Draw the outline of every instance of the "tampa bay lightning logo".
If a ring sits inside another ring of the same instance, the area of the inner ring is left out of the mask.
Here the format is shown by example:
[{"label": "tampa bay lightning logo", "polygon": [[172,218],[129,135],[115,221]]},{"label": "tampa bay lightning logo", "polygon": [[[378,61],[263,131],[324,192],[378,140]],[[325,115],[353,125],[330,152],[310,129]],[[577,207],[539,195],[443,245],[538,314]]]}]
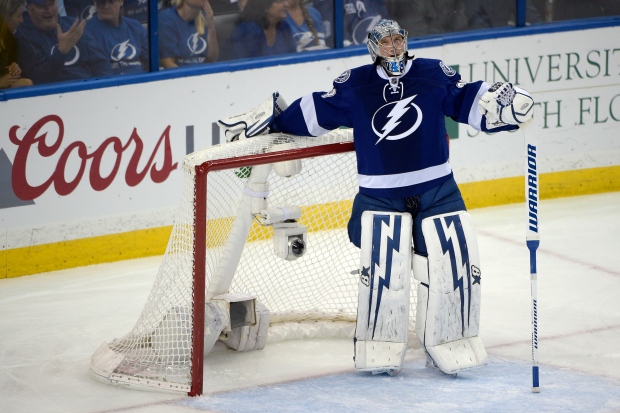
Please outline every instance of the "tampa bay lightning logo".
[{"label": "tampa bay lightning logo", "polygon": [[[80,51],[76,44],[72,50],[68,52],[65,56],[67,59],[64,64],[64,66],[71,66],[77,62],[79,60],[80,56]],[[56,46],[53,46],[51,50],[50,56],[52,55]]]},{"label": "tampa bay lightning logo", "polygon": [[116,45],[115,45],[111,53],[111,59],[114,61],[128,60],[132,60],[136,56],[137,52],[136,47],[131,44],[129,39]]},{"label": "tampa bay lightning logo", "polygon": [[332,90],[322,95],[321,94],[321,98],[327,98],[332,97],[336,95],[336,90],[334,87]]},{"label": "tampa bay lightning logo", "polygon": [[350,70],[346,70],[346,71],[339,75],[334,81],[336,83],[343,83],[347,81],[349,79],[351,72]]},{"label": "tampa bay lightning logo", "polygon": [[299,32],[294,34],[295,41],[297,45],[297,52],[302,51],[306,49],[317,46],[325,46],[324,35],[322,32],[317,33],[318,41],[316,46],[315,43],[315,37],[312,32]]},{"label": "tampa bay lightning logo", "polygon": [[82,10],[80,14],[80,18],[84,20],[88,20],[92,18],[95,15],[96,11],[96,7],[93,5],[89,5]]},{"label": "tampa bay lightning logo", "polygon": [[418,96],[416,95],[393,102],[387,103],[379,108],[372,117],[372,127],[373,131],[379,138],[376,143],[377,144],[384,139],[389,140],[398,140],[408,137],[418,129],[422,121],[423,115],[420,107],[412,101]]},{"label": "tampa bay lightning logo", "polygon": [[188,38],[187,43],[189,49],[192,55],[199,55],[205,52],[207,48],[207,44],[206,40],[197,33],[195,33]]},{"label": "tampa bay lightning logo", "polygon": [[443,61],[440,61],[439,64],[442,70],[447,76],[451,77],[455,75],[456,73],[456,71],[452,68],[451,67],[446,65]]},{"label": "tampa bay lightning logo", "polygon": [[353,28],[351,35],[353,44],[358,45],[362,44],[366,44],[368,39],[368,34],[381,18],[380,14],[375,16],[371,16],[360,20]]}]

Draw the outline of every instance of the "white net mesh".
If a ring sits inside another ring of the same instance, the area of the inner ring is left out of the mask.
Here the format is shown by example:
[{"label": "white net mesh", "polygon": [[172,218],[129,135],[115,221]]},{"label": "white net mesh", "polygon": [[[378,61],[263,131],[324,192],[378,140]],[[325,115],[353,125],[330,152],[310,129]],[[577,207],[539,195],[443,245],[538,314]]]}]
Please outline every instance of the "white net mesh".
[{"label": "white net mesh", "polygon": [[[308,228],[306,254],[297,260],[288,261],[274,255],[273,232],[272,226],[263,226],[243,209],[248,200],[246,185],[250,169],[246,167],[210,172],[207,177],[206,268],[207,297],[230,291],[253,295],[271,311],[271,330],[281,339],[292,336],[273,326],[321,320],[326,323],[350,322],[349,335],[353,332],[357,303],[359,252],[349,241],[346,228],[353,199],[357,191],[357,172],[354,152],[304,158],[302,172],[289,178],[282,178],[272,171],[268,176],[269,192],[267,199],[269,207],[289,205],[300,206],[302,213],[300,224]],[[352,130],[338,130],[319,138],[308,138],[274,134],[208,148],[186,156],[184,164],[184,183],[181,203],[165,255],[147,302],[133,330],[122,338],[101,346],[92,358],[91,367],[95,377],[114,384],[144,386],[167,390],[188,391],[191,383],[191,349],[194,249],[194,207],[205,200],[195,199],[195,167],[210,161],[271,153],[293,148],[318,148],[329,144],[352,142]],[[249,235],[241,231],[243,240],[231,242],[241,217],[248,218]],[[231,265],[235,275],[228,282],[221,266]],[[414,329],[415,294],[412,293],[410,331]],[[229,251],[241,253],[238,261],[230,258]],[[306,331],[293,327],[290,331]]]}]

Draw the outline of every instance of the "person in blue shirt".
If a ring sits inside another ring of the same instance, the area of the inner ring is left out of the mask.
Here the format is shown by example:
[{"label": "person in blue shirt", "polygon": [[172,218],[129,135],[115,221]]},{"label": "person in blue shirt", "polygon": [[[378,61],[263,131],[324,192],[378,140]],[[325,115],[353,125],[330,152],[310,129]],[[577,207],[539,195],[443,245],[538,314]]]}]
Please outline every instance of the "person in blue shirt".
[{"label": "person in blue shirt", "polygon": [[286,21],[290,27],[297,43],[297,51],[326,49],[325,36],[322,29],[322,19],[320,13],[314,7],[307,5],[305,0],[288,0],[288,5]]},{"label": "person in blue shirt", "polygon": [[408,32],[409,38],[415,38],[426,35],[439,34],[451,32],[468,30],[468,23],[465,11],[465,3],[471,0],[421,0],[414,2],[407,0],[384,0],[389,13],[394,18],[404,27],[408,27]]},{"label": "person in blue shirt", "polygon": [[322,19],[321,30],[324,34],[325,40],[328,47],[334,47],[334,40],[333,36],[334,24],[334,0],[311,0],[310,4],[317,10],[320,15]]},{"label": "person in blue shirt", "polygon": [[379,20],[389,18],[389,13],[385,5],[383,0],[344,0],[344,40],[343,42],[345,47],[355,45],[365,44],[369,33]]},{"label": "person in blue shirt", "polygon": [[[463,3],[465,3],[465,12],[467,16],[470,29],[480,29],[492,27],[516,26],[516,6],[514,1],[506,0],[468,0]],[[527,23],[538,23],[543,21],[541,14],[533,4],[531,0],[526,0],[526,9]]]},{"label": "person in blue shirt", "polygon": [[137,20],[121,16],[121,10],[124,0],[95,0],[96,13],[87,23],[87,28],[100,42],[109,60],[115,75],[142,73],[148,69],[149,48],[147,31]]},{"label": "person in blue shirt", "polygon": [[[126,17],[129,17],[138,20],[143,26],[148,27],[148,16],[149,0],[125,0],[122,10],[122,14]],[[158,12],[169,7],[170,3],[168,0],[158,0],[157,4],[158,6]]]},{"label": "person in blue shirt", "polygon": [[[375,24],[382,18],[389,18],[390,14],[383,0],[343,0],[344,16],[344,38],[343,43],[345,47],[362,44],[366,43],[368,33]],[[322,17],[323,21],[322,26],[326,41],[328,45],[333,44],[334,10],[334,5],[333,0],[312,0],[313,7],[317,9]],[[414,7],[416,3],[409,0],[406,0],[408,6]]]},{"label": "person in blue shirt", "polygon": [[[95,7],[92,0],[64,0],[65,16],[66,16],[88,20],[94,15],[95,11]],[[60,10],[60,2],[59,5],[59,15],[63,15]]]},{"label": "person in blue shirt", "polygon": [[19,52],[18,64],[22,69],[22,75],[32,80],[36,84],[109,76],[113,74],[110,64],[99,43],[89,32],[85,30],[86,21],[69,17],[59,17],[57,4],[56,0],[27,0],[24,21],[18,28],[15,35],[18,42]]},{"label": "person in blue shirt", "polygon": [[159,17],[159,44],[160,64],[164,69],[181,67],[217,61],[219,57],[219,47],[216,34],[213,11],[208,0],[172,0],[171,7],[160,12]]},{"label": "person in blue shirt", "polygon": [[240,17],[240,21],[233,30],[230,37],[230,44],[235,58],[244,58],[275,55],[296,52],[297,48],[291,28],[285,20],[287,15],[288,0],[248,0]]}]

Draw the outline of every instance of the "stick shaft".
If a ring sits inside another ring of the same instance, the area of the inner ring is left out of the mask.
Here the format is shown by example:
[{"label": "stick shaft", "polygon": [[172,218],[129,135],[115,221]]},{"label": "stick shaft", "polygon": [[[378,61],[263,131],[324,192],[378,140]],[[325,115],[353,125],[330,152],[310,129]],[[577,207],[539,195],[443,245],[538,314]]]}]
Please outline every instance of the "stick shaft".
[{"label": "stick shaft", "polygon": [[532,392],[538,392],[540,387],[539,382],[538,353],[538,310],[537,273],[536,252],[540,243],[538,210],[539,204],[539,186],[537,162],[538,143],[535,135],[531,132],[527,133],[523,132],[525,144],[525,193],[527,218],[526,223],[526,244],[530,253],[530,266],[532,329]]},{"label": "stick shaft", "polygon": [[530,271],[531,293],[532,334],[532,392],[539,392],[540,385],[539,384],[538,350],[538,311],[537,282],[536,259],[536,251],[539,244],[539,240],[530,240],[526,241],[528,248],[530,251]]}]

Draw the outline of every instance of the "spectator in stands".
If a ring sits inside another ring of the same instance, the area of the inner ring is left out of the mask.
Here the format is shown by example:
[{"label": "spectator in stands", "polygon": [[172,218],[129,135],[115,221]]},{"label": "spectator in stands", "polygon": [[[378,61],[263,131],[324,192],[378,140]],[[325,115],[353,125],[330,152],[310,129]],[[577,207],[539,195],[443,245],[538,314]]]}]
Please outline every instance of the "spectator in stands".
[{"label": "spectator in stands", "polygon": [[[516,3],[512,0],[465,0],[466,14],[468,18],[468,25],[470,29],[478,29],[496,27],[514,26],[516,23]],[[526,14],[528,23],[533,23],[542,22],[541,14],[532,3],[531,0],[526,0]]]},{"label": "spectator in stands", "polygon": [[[64,2],[65,14],[63,15],[67,16],[87,20],[91,18],[94,14],[96,10],[92,0],[61,0]],[[59,4],[59,15],[63,16],[60,10],[60,1]]]},{"label": "spectator in stands", "polygon": [[106,76],[111,76],[113,72],[108,60],[99,44],[89,32],[85,31],[86,21],[69,17],[59,17],[57,4],[56,0],[26,0],[26,7],[27,13],[15,34],[18,42],[19,52],[18,62],[25,77],[30,78],[34,84],[39,84],[67,80],[72,80]]},{"label": "spectator in stands", "polygon": [[468,21],[465,12],[465,5],[464,0],[420,0],[413,2],[409,0],[386,0],[386,6],[390,15],[397,20],[403,27],[407,28],[410,38],[414,38],[426,35],[439,34],[451,32],[468,30]]},{"label": "spectator in stands", "polygon": [[138,20],[121,16],[121,9],[125,0],[95,0],[96,14],[87,23],[87,28],[100,43],[109,60],[115,75],[138,73],[148,70],[149,47],[147,31]]},{"label": "spectator in stands", "polygon": [[295,38],[297,45],[297,51],[326,49],[325,36],[322,30],[322,19],[320,13],[313,7],[306,4],[306,0],[288,0],[288,5],[286,21],[289,25]]},{"label": "spectator in stands", "polygon": [[159,43],[160,65],[164,68],[172,68],[217,61],[219,57],[219,47],[217,39],[213,12],[208,0],[172,0],[171,7],[159,13]]},{"label": "spectator in stands", "polygon": [[[137,20],[144,26],[147,27],[148,25],[148,14],[149,0],[125,0],[122,11],[123,15]],[[158,0],[158,10],[159,12],[169,7],[171,2],[168,0]]]},{"label": "spectator in stands", "polygon": [[235,13],[242,11],[245,4],[248,0],[210,0],[211,7],[214,11],[215,15]]},{"label": "spectator in stands", "polygon": [[607,16],[616,16],[620,15],[620,1],[616,0],[555,0],[552,2],[545,0],[533,0],[535,5],[545,17],[546,21],[558,21],[570,19],[580,19]]},{"label": "spectator in stands", "polygon": [[23,20],[22,13],[24,5],[24,0],[0,0],[0,89],[32,85],[32,80],[21,77],[21,69],[17,63],[18,53],[18,48],[16,40],[13,34],[19,25]]},{"label": "spectator in stands", "polygon": [[329,47],[334,47],[333,31],[334,23],[334,4],[333,0],[309,0],[307,5],[310,5],[318,11],[322,18],[321,30],[324,34],[326,45]]},{"label": "spectator in stands", "polygon": [[288,5],[288,0],[249,0],[240,16],[240,21],[231,34],[230,40],[232,49],[236,58],[244,58],[273,55],[296,52],[297,48],[292,30],[286,21]]},{"label": "spectator in stands", "polygon": [[383,0],[344,0],[344,47],[353,45],[366,44],[368,34],[375,24],[381,19],[390,19],[389,14]]}]

